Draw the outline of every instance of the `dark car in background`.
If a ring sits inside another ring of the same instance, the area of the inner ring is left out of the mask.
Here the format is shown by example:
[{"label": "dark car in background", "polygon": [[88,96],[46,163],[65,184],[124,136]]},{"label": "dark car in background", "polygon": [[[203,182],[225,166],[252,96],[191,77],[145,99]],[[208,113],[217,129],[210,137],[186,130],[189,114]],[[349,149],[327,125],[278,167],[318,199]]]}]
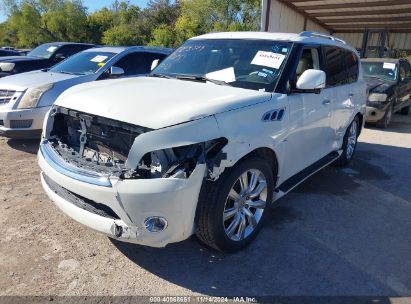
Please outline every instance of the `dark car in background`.
[{"label": "dark car in background", "polygon": [[398,112],[405,115],[409,114],[411,101],[411,66],[407,59],[373,58],[362,59],[362,67],[364,79],[367,83],[369,92],[368,96],[367,105],[366,121],[370,123],[376,123],[377,127],[385,128],[389,126],[393,113]]},{"label": "dark car in background", "polygon": [[96,46],[90,44],[63,42],[56,42],[50,43],[43,44],[35,48],[25,56],[20,56],[18,55],[0,58],[0,77],[3,77],[24,72],[32,71],[41,69],[48,68],[77,53]]},{"label": "dark car in background", "polygon": [[0,49],[0,57],[13,56],[21,56],[24,55],[20,52],[13,50],[4,49]]}]

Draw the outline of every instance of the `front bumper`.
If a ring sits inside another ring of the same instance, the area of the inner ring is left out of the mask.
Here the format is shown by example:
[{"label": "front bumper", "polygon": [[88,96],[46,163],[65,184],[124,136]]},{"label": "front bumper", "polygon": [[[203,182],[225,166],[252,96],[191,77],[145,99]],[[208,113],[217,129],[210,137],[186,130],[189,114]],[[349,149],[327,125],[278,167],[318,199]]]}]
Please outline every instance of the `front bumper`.
[{"label": "front bumper", "polygon": [[[40,149],[38,156],[43,187],[50,198],[65,214],[77,221],[97,231],[119,240],[155,247],[163,247],[170,243],[185,240],[193,234],[195,227],[194,219],[200,190],[206,169],[205,164],[199,164],[188,179],[178,179],[174,178],[141,180],[110,180],[111,186],[103,186],[79,180],[63,173],[64,168],[57,164],[52,162],[49,157],[43,155],[44,150]],[[65,197],[53,191],[46,181],[45,176],[60,186],[78,196],[110,208],[118,217],[114,218],[99,215],[79,207],[71,202]],[[167,228],[160,232],[151,232],[147,230],[144,223],[145,219],[152,216],[158,216],[166,219],[168,223]]]},{"label": "front bumper", "polygon": [[46,114],[49,111],[50,107],[40,107],[42,108],[20,109],[0,109],[0,135],[11,138],[18,138],[22,139],[35,138],[40,138],[42,129],[43,121]]},{"label": "front bumper", "polygon": [[368,106],[366,108],[366,122],[374,123],[380,121],[384,116],[386,112],[388,106],[386,106],[379,108]]}]

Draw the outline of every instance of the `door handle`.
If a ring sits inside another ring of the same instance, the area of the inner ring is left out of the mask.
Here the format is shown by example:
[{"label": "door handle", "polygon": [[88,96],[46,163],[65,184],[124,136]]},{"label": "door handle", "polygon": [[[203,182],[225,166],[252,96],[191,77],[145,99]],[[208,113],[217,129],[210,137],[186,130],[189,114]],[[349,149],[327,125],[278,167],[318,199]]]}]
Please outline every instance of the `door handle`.
[{"label": "door handle", "polygon": [[347,96],[352,97],[354,97],[355,94],[353,93],[351,93]]},{"label": "door handle", "polygon": [[323,100],[322,104],[325,105],[329,105],[331,102],[331,100],[327,99],[325,100]]}]

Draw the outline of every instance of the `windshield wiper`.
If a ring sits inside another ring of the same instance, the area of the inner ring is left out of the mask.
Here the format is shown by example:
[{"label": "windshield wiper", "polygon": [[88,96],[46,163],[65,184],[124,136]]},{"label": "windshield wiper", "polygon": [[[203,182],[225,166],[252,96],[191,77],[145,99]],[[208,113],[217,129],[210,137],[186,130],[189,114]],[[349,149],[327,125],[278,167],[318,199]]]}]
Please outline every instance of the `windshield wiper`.
[{"label": "windshield wiper", "polygon": [[85,75],[84,73],[74,72],[60,71],[56,71],[56,72],[64,74],[73,75]]},{"label": "windshield wiper", "polygon": [[199,81],[210,82],[215,84],[218,85],[233,86],[229,83],[221,80],[212,79],[204,76],[192,75],[179,75],[175,77],[180,80],[186,80]]},{"label": "windshield wiper", "polygon": [[152,73],[154,74],[149,74],[149,77],[156,77],[170,79],[174,78],[170,76],[169,75],[157,73]]}]

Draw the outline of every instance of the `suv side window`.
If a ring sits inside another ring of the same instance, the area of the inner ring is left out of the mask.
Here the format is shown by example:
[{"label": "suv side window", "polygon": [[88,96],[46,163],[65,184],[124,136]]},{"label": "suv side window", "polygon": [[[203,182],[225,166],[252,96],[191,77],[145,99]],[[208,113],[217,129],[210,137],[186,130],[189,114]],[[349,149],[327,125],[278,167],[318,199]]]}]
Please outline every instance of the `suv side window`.
[{"label": "suv side window", "polygon": [[319,54],[318,49],[313,47],[314,48],[305,47],[307,48],[304,48],[301,56],[298,62],[297,68],[296,68],[294,81],[294,86],[300,77],[306,70],[311,69],[319,70],[320,68]]},{"label": "suv side window", "polygon": [[125,76],[129,75],[148,74],[151,70],[151,66],[154,60],[160,59],[160,61],[164,59],[166,55],[148,52],[136,52],[127,55],[114,64],[114,66],[122,68],[125,72]]},{"label": "suv side window", "polygon": [[344,55],[342,49],[333,47],[324,47],[325,67],[324,71],[326,72],[326,85],[329,87],[335,86],[342,85],[346,83],[346,72],[345,68],[343,64],[343,59]]},{"label": "suv side window", "polygon": [[345,83],[348,84],[357,81],[358,77],[358,58],[353,52],[346,50],[343,51],[344,55],[344,61],[347,72],[347,77]]}]

